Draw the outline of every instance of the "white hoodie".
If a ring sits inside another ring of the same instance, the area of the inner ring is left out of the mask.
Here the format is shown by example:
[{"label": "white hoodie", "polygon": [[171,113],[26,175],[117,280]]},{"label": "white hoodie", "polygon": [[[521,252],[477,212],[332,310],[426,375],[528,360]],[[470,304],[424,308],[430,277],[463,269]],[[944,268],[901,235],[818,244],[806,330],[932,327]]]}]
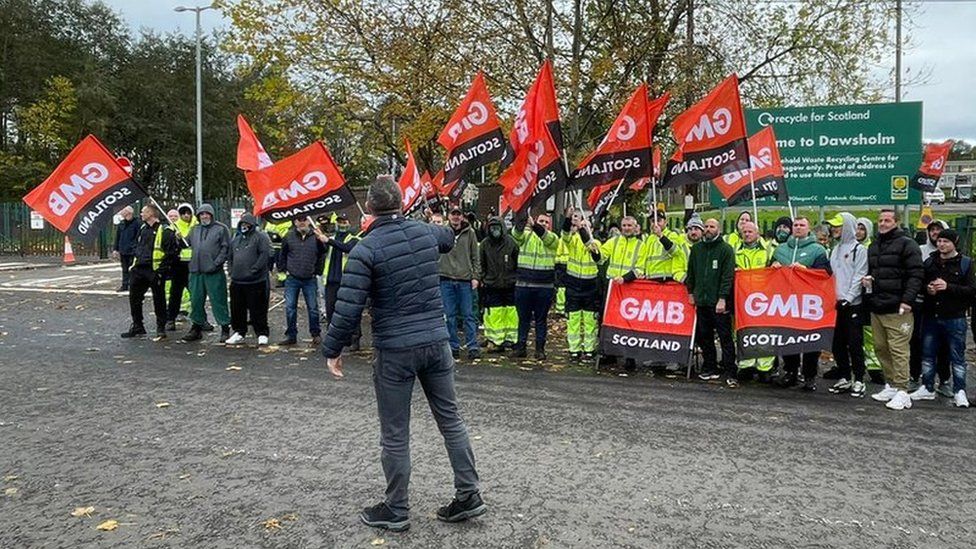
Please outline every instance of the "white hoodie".
[{"label": "white hoodie", "polygon": [[[926,243],[919,248],[921,248],[922,260],[923,262],[930,257],[933,252],[937,251],[936,243],[931,240],[928,235],[928,230],[926,227]],[[935,220],[934,223],[937,223],[942,226],[943,230],[950,228],[945,221],[939,220]]]},{"label": "white hoodie", "polygon": [[854,216],[846,212],[840,214],[843,220],[840,242],[832,250],[830,256],[830,262],[835,282],[836,297],[838,301],[846,301],[853,305],[859,304],[861,300],[861,279],[868,274],[868,249],[856,241],[856,230],[857,222]]}]

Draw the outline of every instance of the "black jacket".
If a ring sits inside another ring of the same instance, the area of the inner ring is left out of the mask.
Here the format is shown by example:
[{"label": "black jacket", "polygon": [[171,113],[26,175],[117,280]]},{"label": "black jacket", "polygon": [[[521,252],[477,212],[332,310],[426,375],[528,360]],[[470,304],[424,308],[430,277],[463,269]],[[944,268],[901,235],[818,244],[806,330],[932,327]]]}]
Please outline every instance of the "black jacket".
[{"label": "black jacket", "polygon": [[240,284],[252,284],[260,282],[267,282],[269,274],[271,253],[271,244],[268,235],[259,227],[257,218],[248,212],[242,216],[241,221],[253,226],[247,233],[243,233],[238,229],[231,241],[227,263],[231,281]]},{"label": "black jacket", "polygon": [[480,246],[480,261],[482,272],[482,283],[486,288],[499,289],[510,289],[515,287],[516,279],[516,271],[518,259],[518,245],[509,233],[505,231],[502,222],[496,218],[492,218],[488,224],[488,229],[496,225],[502,229],[502,236],[498,240],[489,236],[482,240]]},{"label": "black jacket", "polygon": [[[942,319],[949,319],[965,317],[976,296],[976,277],[974,277],[973,261],[969,258],[963,261],[963,255],[959,254],[949,260],[942,260],[937,250],[924,263],[924,269],[925,273],[923,283],[924,305],[924,315]],[[929,283],[940,278],[948,284],[946,289],[933,295],[929,294],[926,289]],[[966,272],[961,271],[965,262]]]},{"label": "black jacket", "polygon": [[157,230],[163,230],[161,245],[164,256],[156,272],[164,276],[168,273],[173,264],[179,259],[180,243],[174,230],[158,222],[153,227],[145,223],[141,223],[133,250],[134,260],[133,267],[153,269],[152,260]]},{"label": "black jacket", "polygon": [[329,254],[329,268],[325,280],[326,284],[335,284],[341,281],[343,266],[343,254],[348,255],[360,240],[357,236],[347,232],[340,234],[338,233],[330,239],[327,244],[328,248],[326,253]]},{"label": "black jacket", "polygon": [[116,228],[115,240],[113,250],[122,255],[134,255],[139,232],[142,222],[138,219],[134,218],[129,220],[123,220]]},{"label": "black jacket", "polygon": [[919,245],[911,238],[905,235],[903,230],[897,228],[889,232],[880,234],[870,245],[868,251],[868,265],[869,275],[873,277],[872,293],[866,295],[869,312],[879,314],[890,314],[897,313],[902,303],[913,306],[919,293],[923,288],[922,282],[924,274]]},{"label": "black jacket", "polygon": [[317,238],[314,232],[310,231],[304,235],[299,234],[297,227],[293,227],[287,234],[283,240],[278,266],[279,270],[297,279],[307,280],[321,274],[324,268],[325,255],[327,250],[326,245]]},{"label": "black jacket", "polygon": [[438,264],[439,254],[449,252],[454,245],[454,235],[450,229],[406,219],[400,215],[377,217],[364,237],[350,253],[342,278],[332,319],[322,344],[323,354],[328,358],[338,357],[343,347],[349,344],[353,333],[359,325],[361,316],[368,299],[371,303],[373,345],[378,349],[405,349],[448,340],[441,295]]}]

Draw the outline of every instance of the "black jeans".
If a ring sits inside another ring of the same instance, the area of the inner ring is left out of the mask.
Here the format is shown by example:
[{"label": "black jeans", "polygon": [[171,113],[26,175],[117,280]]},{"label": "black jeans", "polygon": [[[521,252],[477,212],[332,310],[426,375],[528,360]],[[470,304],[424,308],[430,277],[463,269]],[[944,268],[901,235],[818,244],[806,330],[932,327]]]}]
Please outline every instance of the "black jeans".
[{"label": "black jeans", "polygon": [[415,379],[419,381],[428,401],[429,407],[444,441],[453,471],[456,496],[460,501],[479,491],[479,480],[475,467],[475,461],[466,426],[459,412],[454,381],[454,363],[448,342],[444,341],[413,348],[394,350],[376,349],[373,362],[373,376],[381,433],[381,460],[387,484],[386,503],[398,516],[408,513],[408,487],[411,471],[411,464],[409,447],[411,403]]},{"label": "black jeans", "polygon": [[130,273],[129,300],[133,326],[144,327],[143,310],[143,301],[147,291],[151,291],[154,311],[156,318],[157,332],[165,332],[166,316],[165,291],[163,279],[148,266],[141,265],[131,268]]},{"label": "black jeans", "polygon": [[[695,340],[702,352],[703,361],[702,372],[709,373],[720,371],[729,377],[735,377],[737,370],[735,359],[735,348],[732,333],[732,319],[730,313],[717,314],[714,306],[696,306],[697,323]],[[721,370],[719,370],[715,340],[716,332],[719,339],[722,353],[721,362]]]},{"label": "black jeans", "polygon": [[[325,299],[326,331],[330,322],[335,309],[338,291],[340,287],[341,282],[337,282],[331,283],[327,282],[324,286]],[[361,338],[361,322],[357,324],[353,333],[352,343],[358,342]]]},{"label": "black jeans", "polygon": [[800,354],[783,356],[784,371],[791,374],[796,374],[799,372],[802,361],[802,370],[805,381],[814,381],[818,373],[820,351],[816,351]]},{"label": "black jeans", "polygon": [[168,276],[170,283],[170,291],[167,310],[167,314],[168,320],[175,322],[180,311],[183,293],[188,286],[189,282],[189,263],[182,261],[176,261],[172,267]]},{"label": "black jeans", "polygon": [[518,341],[516,345],[516,349],[526,349],[528,334],[533,324],[535,329],[535,350],[544,352],[547,336],[547,318],[556,290],[552,287],[517,287],[515,289],[515,304],[518,315]]},{"label": "black jeans", "polygon": [[[855,381],[863,381],[866,367],[865,362],[863,330],[866,318],[864,308],[860,305],[849,305],[838,309],[832,348],[834,359],[840,372],[840,378]],[[853,380],[851,376],[853,366]]]},{"label": "black jeans", "polygon": [[134,260],[134,255],[120,255],[120,261],[122,272],[122,279],[121,286],[123,290],[128,290],[130,283],[130,269]]},{"label": "black jeans", "polygon": [[[910,366],[909,377],[913,380],[919,380],[922,374],[923,344],[922,340],[924,332],[924,316],[922,313],[922,303],[917,303],[912,309],[914,318],[914,322],[912,336],[910,342]],[[941,383],[950,382],[952,378],[950,369],[949,350],[948,346],[941,346],[938,351],[935,364],[938,377]]]},{"label": "black jeans", "polygon": [[247,334],[248,316],[257,336],[269,336],[268,315],[270,292],[270,287],[267,279],[261,282],[253,283],[244,283],[230,282],[230,306],[231,324],[233,331],[243,336]]}]

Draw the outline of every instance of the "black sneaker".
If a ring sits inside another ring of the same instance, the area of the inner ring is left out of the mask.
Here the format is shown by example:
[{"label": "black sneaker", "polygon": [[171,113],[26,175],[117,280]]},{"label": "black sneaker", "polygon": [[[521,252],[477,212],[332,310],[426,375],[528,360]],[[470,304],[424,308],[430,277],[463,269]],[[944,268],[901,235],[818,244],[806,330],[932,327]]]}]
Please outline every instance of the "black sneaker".
[{"label": "black sneaker", "polygon": [[373,506],[365,508],[361,513],[360,518],[363,523],[372,527],[381,528],[396,532],[400,532],[408,530],[410,526],[408,517],[404,516],[398,516],[384,502]]},{"label": "black sneaker", "polygon": [[717,372],[711,371],[703,371],[698,376],[700,380],[705,381],[718,380],[721,376]]},{"label": "black sneaker", "polygon": [[167,339],[167,335],[165,331],[165,329],[157,329],[157,330],[156,334],[152,341],[157,341],[157,342],[162,340]]},{"label": "black sneaker", "polygon": [[512,354],[512,358],[526,358],[527,356],[527,352],[526,348],[522,347],[517,347],[513,350]]},{"label": "black sneaker", "polygon": [[580,352],[570,352],[569,355],[570,359],[575,361],[579,361],[582,357],[582,353]]},{"label": "black sneaker", "polygon": [[734,389],[739,387],[739,383],[737,379],[734,377],[727,377],[725,381],[726,387],[731,388],[729,389]]},{"label": "black sneaker", "polygon": [[792,387],[798,384],[797,374],[793,373],[784,373],[777,381],[777,386],[784,388]]},{"label": "black sneaker", "polygon": [[825,372],[822,377],[827,380],[838,380],[842,378],[839,368],[835,367]]},{"label": "black sneaker", "polygon": [[583,352],[581,356],[581,360],[584,361],[593,361],[595,358],[595,354],[592,352]]},{"label": "black sneaker", "polygon": [[482,515],[487,511],[487,507],[478,493],[471,495],[462,502],[455,498],[449,505],[441,507],[437,511],[437,518],[442,521],[450,523],[460,522],[475,517]]},{"label": "black sneaker", "polygon": [[199,341],[202,337],[202,331],[199,325],[194,324],[188,332],[187,334],[182,337],[182,341],[186,342],[190,342]]},{"label": "black sneaker", "polygon": [[811,379],[805,381],[801,389],[807,392],[816,392],[816,385],[815,380]]},{"label": "black sneaker", "polygon": [[203,325],[201,327],[202,331],[206,332],[210,332],[214,331],[214,327],[209,321],[205,321]]},{"label": "black sneaker", "polygon": [[474,349],[476,350],[472,350],[468,351],[468,355],[467,355],[469,360],[477,360],[481,358],[481,354],[480,350]]},{"label": "black sneaker", "polygon": [[286,337],[286,338],[278,342],[279,347],[280,346],[288,346],[297,344],[297,340],[296,338]]},{"label": "black sneaker", "polygon": [[120,334],[121,338],[127,339],[145,335],[148,334],[143,326],[138,326],[132,325],[127,331]]},{"label": "black sneaker", "polygon": [[534,354],[534,359],[542,361],[542,360],[546,360],[547,356],[544,350],[536,350]]},{"label": "black sneaker", "polygon": [[229,325],[222,325],[221,330],[220,343],[225,343],[230,336],[230,329]]},{"label": "black sneaker", "polygon": [[458,349],[452,349],[451,354],[452,352],[452,356],[455,361],[460,360],[460,350]]}]

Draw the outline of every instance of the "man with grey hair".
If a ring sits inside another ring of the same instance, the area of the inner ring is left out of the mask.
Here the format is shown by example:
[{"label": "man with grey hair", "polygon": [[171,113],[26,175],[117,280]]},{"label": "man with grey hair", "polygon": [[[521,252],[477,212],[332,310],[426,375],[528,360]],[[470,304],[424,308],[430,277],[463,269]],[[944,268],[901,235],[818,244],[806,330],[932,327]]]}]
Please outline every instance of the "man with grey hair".
[{"label": "man with grey hair", "polygon": [[337,379],[343,376],[341,350],[350,343],[368,299],[370,303],[374,347],[373,378],[381,430],[381,461],[387,483],[385,500],[362,511],[360,518],[366,525],[397,531],[409,529],[408,485],[410,476],[409,427],[411,400],[415,380],[419,380],[445,444],[454,475],[455,496],[453,502],[437,510],[437,519],[448,522],[459,522],[485,513],[487,508],[481,498],[474,457],[466,426],[459,413],[454,381],[454,362],[450,348],[441,295],[438,262],[440,254],[450,251],[454,245],[454,235],[450,229],[407,219],[401,214],[401,192],[393,177],[381,176],[369,187],[366,206],[373,219],[363,238],[350,253],[344,270],[333,316],[321,347],[330,371]]}]

